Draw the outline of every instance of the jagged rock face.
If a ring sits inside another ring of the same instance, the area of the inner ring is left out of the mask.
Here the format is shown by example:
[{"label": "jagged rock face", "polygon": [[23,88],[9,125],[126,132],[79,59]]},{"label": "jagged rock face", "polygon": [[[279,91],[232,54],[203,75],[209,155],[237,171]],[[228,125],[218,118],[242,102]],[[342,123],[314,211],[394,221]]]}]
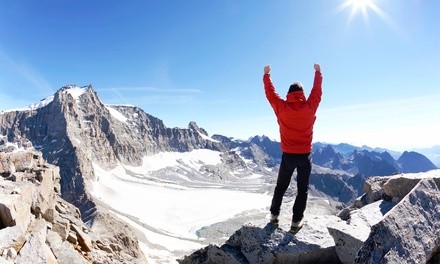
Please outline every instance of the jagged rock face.
[{"label": "jagged rock face", "polygon": [[[128,261],[132,263],[146,263],[145,257],[140,251],[136,240],[130,237],[130,232],[119,223],[113,222],[113,231],[102,232],[106,235],[95,232],[86,226],[81,219],[80,211],[60,197],[60,176],[58,167],[45,163],[40,152],[28,151],[0,152],[0,263],[124,263]],[[113,248],[120,250],[106,250]]]},{"label": "jagged rock face", "polygon": [[338,175],[327,173],[318,173],[312,172],[309,180],[310,184],[314,186],[318,190],[339,201],[343,203],[347,203],[353,201],[357,196],[358,198],[357,190],[354,189],[352,185],[346,183],[350,180],[350,176],[346,175]]},{"label": "jagged rock face", "polygon": [[380,157],[383,155],[377,156],[373,156],[367,151],[358,152],[354,153],[354,160],[358,165],[359,173],[366,176],[380,176],[391,175],[398,172],[396,168],[392,164],[388,163],[387,159]]},{"label": "jagged rock face", "polygon": [[421,154],[420,154],[416,152],[409,152],[405,151],[399,158],[397,161],[400,165],[401,169],[401,172],[406,173],[425,172],[431,170],[436,169],[436,166],[427,158]]},{"label": "jagged rock face", "polygon": [[165,127],[162,121],[146,113],[137,107],[125,106],[105,106],[99,99],[96,93],[91,86],[87,87],[66,86],[59,90],[54,96],[52,101],[44,107],[23,111],[7,112],[0,115],[0,131],[2,135],[7,137],[7,141],[22,144],[29,142],[36,148],[41,150],[45,159],[61,168],[61,191],[63,198],[79,207],[85,220],[89,220],[93,215],[95,205],[86,190],[87,180],[95,179],[92,163],[96,163],[105,168],[111,168],[118,162],[134,165],[140,165],[144,156],[153,154],[162,151],[187,151],[199,148],[207,148],[217,150],[224,150],[224,146],[219,142],[209,139],[206,132],[197,126],[195,122],[191,122],[188,129],[170,128]]},{"label": "jagged rock face", "polygon": [[212,138],[220,142],[227,148],[231,150],[237,150],[242,157],[246,159],[250,160],[257,165],[257,169],[265,167],[272,168],[278,166],[281,160],[281,153],[280,146],[279,142],[273,141],[267,137],[263,136],[262,137],[258,136],[253,137],[246,141],[236,140],[231,139],[221,135],[213,135]]},{"label": "jagged rock face", "polygon": [[440,175],[438,170],[427,175],[421,174],[398,175],[390,177],[377,177],[369,178],[365,183],[365,194],[361,197],[351,206],[341,211],[340,215],[343,221],[328,226],[330,232],[335,239],[337,251],[343,263],[426,263],[437,256],[440,245],[439,232],[440,219],[439,192]]},{"label": "jagged rock face", "polygon": [[321,166],[336,169],[341,169],[341,162],[343,158],[341,154],[335,152],[333,148],[329,145],[327,145],[320,148],[316,148],[313,152],[312,158],[314,163]]},{"label": "jagged rock face", "polygon": [[411,193],[407,196],[387,214],[385,218],[372,228],[372,232],[359,251],[356,259],[356,263],[400,263],[405,260],[408,263],[426,263],[435,255],[440,245],[440,178],[436,179],[423,179],[419,182]]}]

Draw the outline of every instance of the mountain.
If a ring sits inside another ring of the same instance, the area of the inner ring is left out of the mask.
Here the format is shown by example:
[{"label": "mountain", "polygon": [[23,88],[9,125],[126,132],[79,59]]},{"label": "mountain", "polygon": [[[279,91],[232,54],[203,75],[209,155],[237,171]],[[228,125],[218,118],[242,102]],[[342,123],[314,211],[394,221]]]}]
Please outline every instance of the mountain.
[{"label": "mountain", "polygon": [[440,167],[440,145],[437,145],[430,148],[423,148],[413,149],[410,151],[414,151],[418,153],[422,154],[427,157],[438,167]]},{"label": "mountain", "polygon": [[[175,230],[175,234],[169,232],[175,226],[183,223],[183,219],[171,225],[169,221],[175,218],[175,212],[186,206],[162,196],[169,192],[171,198],[186,193],[191,197],[205,193],[197,190],[206,188],[206,197],[216,198],[222,195],[234,197],[242,193],[260,206],[269,202],[260,202],[268,196],[243,193],[242,191],[268,193],[267,185],[261,185],[263,175],[253,173],[265,171],[262,167],[250,163],[224,144],[208,136],[205,130],[198,127],[195,122],[190,122],[187,128],[167,128],[161,120],[146,113],[142,109],[132,106],[114,106],[103,104],[91,86],[79,87],[71,84],[60,89],[53,95],[25,109],[2,112],[0,116],[0,135],[5,149],[12,145],[16,145],[17,149],[33,149],[41,152],[44,160],[60,168],[60,194],[63,199],[78,208],[83,222],[93,231],[111,235],[115,229],[109,223],[118,226],[121,218],[132,223],[131,229],[142,229],[135,232],[144,249],[149,248],[149,258],[163,258],[160,254],[156,256],[155,250],[162,243],[160,237],[169,240],[176,240],[175,244],[194,247],[193,228],[194,220],[189,221],[187,229]],[[117,247],[119,253],[134,257],[139,248],[134,251],[128,245],[124,245],[124,238]],[[225,209],[223,217],[230,217],[242,211],[249,203],[235,203],[237,210]],[[168,214],[159,212],[167,207],[170,215],[158,223],[152,215],[163,216]],[[203,219],[211,215],[204,204],[198,208],[203,214]],[[183,254],[180,246],[168,254]],[[139,201],[146,202],[144,207],[151,210],[139,210]],[[151,232],[155,235],[146,239],[142,232]],[[224,191],[220,189],[236,189],[238,185],[241,192]],[[201,198],[196,196],[185,204],[194,203]],[[196,224],[196,230],[203,227],[204,220]],[[192,204],[189,217],[194,217],[193,208],[198,207]],[[126,196],[135,192],[138,196]],[[122,188],[128,184],[127,191]],[[192,190],[185,193],[184,188]],[[145,200],[139,200],[144,194]],[[160,241],[152,241],[155,237]],[[162,197],[158,202],[156,197]],[[133,188],[139,191],[132,192]]]},{"label": "mountain", "polygon": [[406,151],[405,151],[397,161],[399,163],[401,167],[401,171],[407,173],[424,172],[438,168],[430,161],[430,160],[423,155],[419,153],[411,151],[410,152]]},{"label": "mountain", "polygon": [[106,168],[112,168],[119,162],[134,165],[141,165],[143,156],[164,151],[189,151],[196,148],[205,148],[219,150],[223,147],[217,142],[208,138],[205,131],[201,129],[193,122],[189,123],[188,129],[166,128],[161,120],[145,113],[137,107],[104,105],[99,99],[96,93],[91,86],[83,87],[70,85],[62,88],[49,100],[43,100],[46,104],[39,104],[37,109],[32,107],[25,111],[16,111],[3,113],[0,117],[1,133],[6,136],[8,142],[16,142],[22,145],[28,142],[43,153],[44,158],[49,162],[60,167],[61,179],[61,191],[63,198],[79,207],[86,221],[92,217],[95,204],[86,191],[87,180],[93,180],[95,176],[92,164],[96,163]]},{"label": "mountain", "polygon": [[225,145],[228,149],[237,151],[243,158],[255,162],[259,165],[264,167],[265,166],[272,168],[276,166],[280,163],[281,159],[280,145],[279,142],[274,141],[265,136],[256,136],[252,137],[245,141],[241,140],[234,140],[221,135],[213,135],[212,138],[220,142]]},{"label": "mountain", "polygon": [[[421,154],[416,152],[408,152],[406,151],[396,159],[387,151],[380,152],[368,150],[364,147],[360,148],[355,147],[348,144],[330,145],[326,145],[322,143],[315,143],[313,151],[313,161],[318,165],[334,169],[342,169],[346,171],[367,176],[372,176],[391,175],[400,172],[422,172],[438,168],[428,159],[428,158]],[[343,153],[339,152],[342,145]],[[352,150],[352,152],[347,151]]]},{"label": "mountain", "polygon": [[384,148],[372,148],[365,145],[364,145],[360,147],[345,143],[333,144],[326,143],[320,142],[316,142],[312,144],[315,146],[313,147],[320,148],[324,147],[328,145],[329,145],[338,153],[339,153],[344,156],[350,155],[354,150],[359,151],[366,150],[372,152],[387,152],[395,159],[396,159],[403,153]]},{"label": "mountain", "polygon": [[119,221],[113,220],[105,215],[100,216],[108,223],[112,225],[112,229],[103,230],[96,226],[92,231],[81,219],[81,214],[77,208],[60,197],[60,179],[59,168],[44,161],[41,152],[33,150],[20,150],[13,144],[7,144],[1,139],[0,146],[0,251],[0,263],[75,263],[79,264],[96,263],[111,263],[120,262],[143,263],[147,261],[138,247],[138,242],[130,229]]},{"label": "mountain", "polygon": [[[166,263],[174,262],[176,258],[203,245],[221,242],[246,221],[265,218],[276,178],[281,157],[279,143],[264,136],[256,136],[246,140],[237,140],[221,135],[211,136],[194,122],[189,122],[188,128],[169,128],[159,119],[134,106],[105,105],[91,86],[68,85],[60,89],[53,95],[25,109],[2,112],[0,116],[0,151],[34,150],[40,152],[45,161],[58,167],[60,171],[60,197],[79,209],[81,219],[90,231],[109,235],[103,239],[111,241],[120,259],[133,259],[141,249],[151,262]],[[335,150],[332,145],[315,145],[313,155],[314,164],[310,182],[310,210],[319,210],[318,214],[332,214],[344,204],[350,203],[361,194],[364,181],[372,176],[395,174],[401,168],[412,168],[416,166],[403,158],[399,164],[389,153],[357,149],[342,153]],[[297,187],[292,183],[286,194],[286,203],[290,203]],[[130,242],[122,234],[131,233],[139,245]],[[117,231],[126,228],[131,232]],[[351,149],[347,143],[343,149]]]}]

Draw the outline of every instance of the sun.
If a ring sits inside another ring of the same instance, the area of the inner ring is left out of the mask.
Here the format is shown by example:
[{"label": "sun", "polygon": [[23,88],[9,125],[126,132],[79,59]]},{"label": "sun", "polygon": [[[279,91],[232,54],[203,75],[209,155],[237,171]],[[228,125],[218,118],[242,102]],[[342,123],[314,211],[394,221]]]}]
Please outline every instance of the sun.
[{"label": "sun", "polygon": [[351,9],[348,20],[349,25],[357,13],[361,13],[365,24],[368,28],[370,25],[370,16],[369,18],[370,13],[378,17],[391,29],[396,33],[403,39],[409,39],[404,32],[400,30],[398,26],[394,23],[390,16],[376,4],[375,0],[345,0],[340,4],[333,10],[337,15],[346,9]]},{"label": "sun", "polygon": [[380,8],[378,7],[374,1],[375,0],[344,0],[337,8],[337,13],[338,13],[348,8],[352,8],[349,17],[349,23],[360,10],[361,13],[365,23],[368,24],[369,18],[369,10],[371,10],[376,13],[381,12]]},{"label": "sun", "polygon": [[360,10],[365,13],[367,8],[371,8],[375,6],[375,4],[373,0],[347,0],[347,5],[351,6],[352,7],[352,11],[357,12],[355,11]]}]

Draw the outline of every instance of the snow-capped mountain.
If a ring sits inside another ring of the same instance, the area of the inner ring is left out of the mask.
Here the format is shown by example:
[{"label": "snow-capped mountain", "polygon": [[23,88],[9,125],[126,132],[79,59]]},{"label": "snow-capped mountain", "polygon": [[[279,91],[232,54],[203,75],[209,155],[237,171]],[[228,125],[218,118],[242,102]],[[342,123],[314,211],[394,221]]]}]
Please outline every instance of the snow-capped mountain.
[{"label": "snow-capped mountain", "polygon": [[212,138],[194,122],[190,122],[187,128],[167,128],[161,120],[145,113],[142,109],[131,106],[116,106],[103,104],[91,86],[81,87],[71,85],[61,88],[51,97],[26,109],[3,112],[0,116],[0,131],[3,150],[11,144],[24,148],[34,148],[42,152],[44,159],[60,168],[62,198],[80,208],[82,219],[90,225],[104,227],[107,220],[102,220],[104,215],[110,215],[127,223],[138,230],[142,249],[152,262],[175,257],[206,242],[197,237],[197,232],[206,225],[232,218],[240,212],[264,208],[269,204],[268,186],[263,184],[270,173],[261,166],[252,166],[249,161],[217,140]]},{"label": "snow-capped mountain", "polygon": [[[0,117],[0,150],[33,148],[40,151],[47,162],[59,166],[61,178],[60,182],[62,198],[80,208],[82,219],[93,229],[99,227],[99,232],[114,232],[115,227],[107,224],[122,221],[130,226],[137,235],[142,250],[150,263],[172,263],[179,256],[213,242],[222,241],[245,222],[266,218],[281,156],[279,143],[263,136],[258,136],[245,140],[234,140],[222,135],[211,136],[194,122],[190,122],[187,128],[169,128],[159,119],[134,106],[105,105],[91,86],[80,87],[68,84],[53,95],[24,109],[1,112]],[[348,156],[334,151],[331,146],[315,146],[313,157],[315,164],[311,177],[311,202],[326,213],[335,211],[340,202],[347,203],[358,197],[365,179],[371,176],[394,174],[399,171],[399,164],[390,154],[364,150],[353,150]],[[130,251],[121,246],[121,252],[131,255]],[[296,185],[292,184],[293,190],[289,189],[287,194],[293,194]]]}]

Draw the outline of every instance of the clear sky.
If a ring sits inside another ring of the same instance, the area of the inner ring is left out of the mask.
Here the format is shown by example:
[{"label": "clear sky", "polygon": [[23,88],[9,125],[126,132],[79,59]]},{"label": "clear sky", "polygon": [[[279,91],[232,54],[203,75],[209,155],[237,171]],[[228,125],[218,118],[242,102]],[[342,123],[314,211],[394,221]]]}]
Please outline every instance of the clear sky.
[{"label": "clear sky", "polygon": [[[261,1],[249,0],[195,1],[153,1],[141,0],[119,1],[42,0],[36,1],[14,1],[0,0],[0,110],[24,107],[51,95],[64,85],[75,84],[80,86],[92,84],[104,103],[134,105],[163,120],[167,127],[186,127],[190,121],[195,121],[211,135],[218,134],[243,139],[256,135],[264,135],[279,140],[278,129],[274,115],[264,95],[262,81],[263,68],[267,63],[272,66],[272,79],[280,95],[284,97],[291,82],[301,81],[309,94],[313,78],[313,63],[320,63],[324,77],[322,102],[317,114],[314,141],[385,147],[395,150],[405,150],[415,147],[427,147],[440,144],[440,15],[440,1],[430,0],[335,0]],[[364,8],[356,6],[357,2],[365,4]]]}]

